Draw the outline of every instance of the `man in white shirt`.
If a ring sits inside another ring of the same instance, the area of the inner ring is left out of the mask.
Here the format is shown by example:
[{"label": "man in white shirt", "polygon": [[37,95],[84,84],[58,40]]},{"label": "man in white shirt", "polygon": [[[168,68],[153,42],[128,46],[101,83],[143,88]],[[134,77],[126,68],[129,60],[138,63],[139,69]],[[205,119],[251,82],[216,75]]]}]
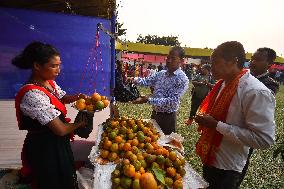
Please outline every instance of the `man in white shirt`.
[{"label": "man in white shirt", "polygon": [[257,149],[265,149],[270,147],[274,143],[275,137],[275,124],[274,120],[275,102],[274,96],[268,88],[249,73],[249,71],[242,68],[245,61],[245,51],[241,43],[234,41],[230,41],[222,44],[217,47],[211,56],[212,72],[214,79],[219,80],[205,99],[201,105],[199,115],[196,116],[195,120],[199,125],[199,130],[201,134],[196,146],[196,152],[201,158],[203,165],[203,175],[206,181],[208,181],[211,189],[232,189],[239,188],[242,179],[241,173],[246,163],[250,147]]},{"label": "man in white shirt", "polygon": [[[270,89],[273,94],[276,95],[276,94],[279,90],[279,83],[278,83],[272,78],[269,75],[268,69],[274,62],[276,58],[276,53],[273,49],[265,47],[261,48],[260,48],[252,55],[251,60],[249,66],[251,74],[255,77],[261,82],[269,89]],[[246,174],[249,164],[249,160],[253,152],[253,148],[250,148],[246,165],[245,166],[242,171],[242,175],[241,180],[243,180]]]}]

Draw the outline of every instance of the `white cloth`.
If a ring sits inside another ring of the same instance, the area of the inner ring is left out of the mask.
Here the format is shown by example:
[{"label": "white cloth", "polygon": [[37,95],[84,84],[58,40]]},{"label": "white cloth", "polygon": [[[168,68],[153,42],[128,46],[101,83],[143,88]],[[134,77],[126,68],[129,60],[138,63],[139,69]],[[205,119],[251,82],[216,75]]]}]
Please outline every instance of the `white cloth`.
[{"label": "white cloth", "polygon": [[[37,89],[33,89],[25,93],[25,94],[22,99],[20,104],[20,108],[22,112],[24,115],[29,117],[38,121],[43,125],[45,125],[56,118],[57,117],[62,113],[56,109],[55,110],[55,106],[51,104],[50,99],[45,93]],[[57,98],[61,99],[66,93],[67,92],[63,91],[55,82],[55,87],[57,91]]]},{"label": "white cloth", "polygon": [[248,157],[249,147],[257,149],[264,149],[269,147],[274,143],[275,137],[275,123],[274,119],[275,103],[275,98],[268,88],[249,73],[246,73],[241,77],[237,91],[232,100],[229,108],[226,123],[219,121],[216,130],[220,132],[223,136],[219,151],[216,154],[216,160],[213,166],[220,169],[242,172],[244,166]]}]

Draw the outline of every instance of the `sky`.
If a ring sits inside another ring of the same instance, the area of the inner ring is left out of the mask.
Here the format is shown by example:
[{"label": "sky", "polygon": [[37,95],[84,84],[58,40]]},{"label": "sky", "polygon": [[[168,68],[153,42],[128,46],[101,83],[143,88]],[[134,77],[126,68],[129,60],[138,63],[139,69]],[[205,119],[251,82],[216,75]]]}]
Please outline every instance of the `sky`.
[{"label": "sky", "polygon": [[182,46],[197,48],[214,48],[223,42],[228,41],[240,41],[244,46],[246,52],[253,52],[258,48],[266,46],[275,50],[278,56],[284,57],[284,0],[117,0],[118,8],[118,19],[127,30],[126,39],[135,42],[139,34],[145,35],[152,34],[150,35],[166,36],[171,35],[178,36]]}]

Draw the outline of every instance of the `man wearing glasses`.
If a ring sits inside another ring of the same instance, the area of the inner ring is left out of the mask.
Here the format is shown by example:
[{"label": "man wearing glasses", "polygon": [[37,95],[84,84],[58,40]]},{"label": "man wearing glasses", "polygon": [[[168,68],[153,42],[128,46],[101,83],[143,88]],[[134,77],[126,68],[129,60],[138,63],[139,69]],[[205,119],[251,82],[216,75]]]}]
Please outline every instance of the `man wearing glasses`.
[{"label": "man wearing glasses", "polygon": [[272,49],[265,47],[263,48],[259,48],[253,55],[251,59],[249,67],[252,75],[254,76],[260,81],[268,88],[272,91],[274,95],[278,92],[279,88],[279,84],[273,79],[269,76],[269,72],[268,71],[269,67],[273,64],[275,59],[276,59],[276,52]]}]

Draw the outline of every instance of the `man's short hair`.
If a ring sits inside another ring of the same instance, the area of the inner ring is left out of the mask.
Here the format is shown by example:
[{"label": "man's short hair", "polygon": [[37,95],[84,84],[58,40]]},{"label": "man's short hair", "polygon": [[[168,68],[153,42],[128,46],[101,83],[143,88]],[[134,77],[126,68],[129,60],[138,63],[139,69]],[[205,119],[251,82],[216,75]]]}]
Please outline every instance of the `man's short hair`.
[{"label": "man's short hair", "polygon": [[201,66],[201,69],[205,69],[209,71],[211,70],[211,68],[210,64],[205,64]]},{"label": "man's short hair", "polygon": [[183,48],[179,46],[175,46],[173,47],[172,47],[170,51],[174,51],[178,52],[179,57],[182,59],[185,57],[185,52]]},{"label": "man's short hair", "polygon": [[243,68],[244,64],[246,60],[246,56],[245,51],[243,46],[240,42],[234,41],[230,41],[222,43],[218,46],[217,47],[214,52],[215,53],[219,55],[227,61],[229,61],[235,58],[237,58],[237,63],[239,68]]},{"label": "man's short hair", "polygon": [[273,63],[275,61],[276,57],[276,53],[273,49],[265,47],[257,49],[257,51],[263,53],[261,52],[266,52],[267,54],[267,60],[269,63]]}]

